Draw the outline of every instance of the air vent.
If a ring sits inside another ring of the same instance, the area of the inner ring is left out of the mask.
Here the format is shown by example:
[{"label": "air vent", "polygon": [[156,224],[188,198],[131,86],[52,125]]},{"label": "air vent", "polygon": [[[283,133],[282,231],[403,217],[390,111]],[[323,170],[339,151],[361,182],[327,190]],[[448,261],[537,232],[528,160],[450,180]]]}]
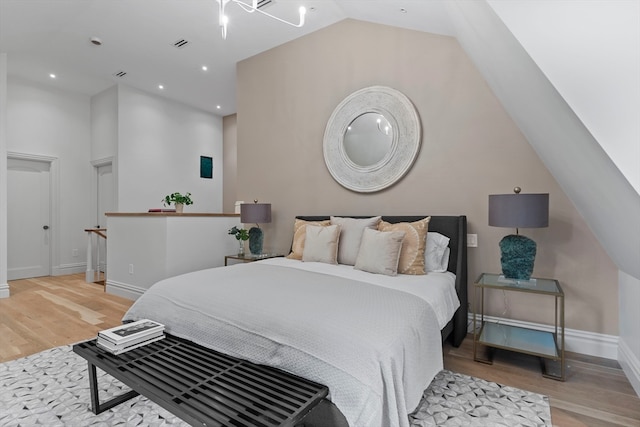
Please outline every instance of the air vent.
[{"label": "air vent", "polygon": [[274,3],[274,0],[259,0],[257,3],[257,8],[260,9],[265,7],[269,5]]},{"label": "air vent", "polygon": [[119,71],[115,73],[114,72],[114,76],[120,78],[122,78],[126,76],[127,72],[123,71]]},{"label": "air vent", "polygon": [[183,48],[189,44],[189,40],[188,42],[186,39],[180,39],[173,43],[173,46],[180,49],[181,48]]}]

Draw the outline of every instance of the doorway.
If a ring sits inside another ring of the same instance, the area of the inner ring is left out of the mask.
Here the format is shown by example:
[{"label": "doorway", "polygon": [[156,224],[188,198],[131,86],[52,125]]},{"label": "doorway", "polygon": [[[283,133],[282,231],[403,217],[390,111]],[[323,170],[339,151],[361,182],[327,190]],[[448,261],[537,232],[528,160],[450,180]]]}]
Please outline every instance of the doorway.
[{"label": "doorway", "polygon": [[7,166],[7,280],[13,280],[34,277],[47,276],[51,274],[51,242],[52,238],[51,227],[51,161],[35,159],[9,157]]},{"label": "doorway", "polygon": [[[105,214],[108,212],[113,212],[115,207],[113,166],[111,162],[100,164],[95,166],[97,175],[97,187],[96,191],[97,199],[97,209],[96,228],[106,228],[107,224],[107,218]],[[106,272],[107,256],[106,243],[106,239],[98,238],[96,245],[97,265],[98,275]]]}]

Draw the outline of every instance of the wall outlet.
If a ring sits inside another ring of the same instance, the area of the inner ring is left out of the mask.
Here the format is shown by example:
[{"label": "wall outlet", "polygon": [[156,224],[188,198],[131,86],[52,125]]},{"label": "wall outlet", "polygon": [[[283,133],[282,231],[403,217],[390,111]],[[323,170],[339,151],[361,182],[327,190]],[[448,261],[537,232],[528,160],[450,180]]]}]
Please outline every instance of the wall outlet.
[{"label": "wall outlet", "polygon": [[79,256],[79,252],[77,248],[73,248],[75,249],[72,249],[72,257],[77,257]]},{"label": "wall outlet", "polygon": [[129,274],[134,274],[134,266],[133,264],[129,264]]},{"label": "wall outlet", "polygon": [[477,234],[467,234],[467,247],[477,247],[478,245],[478,239]]}]

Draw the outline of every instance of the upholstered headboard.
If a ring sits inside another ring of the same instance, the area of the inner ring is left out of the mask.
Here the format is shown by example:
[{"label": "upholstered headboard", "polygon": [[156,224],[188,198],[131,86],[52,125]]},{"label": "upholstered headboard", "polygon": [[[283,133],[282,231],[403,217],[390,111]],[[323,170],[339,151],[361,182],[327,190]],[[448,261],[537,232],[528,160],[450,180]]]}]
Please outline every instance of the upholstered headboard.
[{"label": "upholstered headboard", "polygon": [[[468,310],[467,279],[467,235],[466,216],[432,216],[429,225],[429,231],[440,233],[450,238],[449,246],[450,250],[448,269],[456,275],[456,291],[461,304],[453,318],[443,329],[443,338],[449,337],[454,346],[458,347],[467,334]],[[407,222],[413,222],[423,219],[426,215],[419,216],[382,216],[382,220],[390,223]],[[330,216],[296,216],[296,218],[308,221],[315,221],[328,220]],[[354,218],[367,218],[371,216],[359,216],[345,215]]]}]

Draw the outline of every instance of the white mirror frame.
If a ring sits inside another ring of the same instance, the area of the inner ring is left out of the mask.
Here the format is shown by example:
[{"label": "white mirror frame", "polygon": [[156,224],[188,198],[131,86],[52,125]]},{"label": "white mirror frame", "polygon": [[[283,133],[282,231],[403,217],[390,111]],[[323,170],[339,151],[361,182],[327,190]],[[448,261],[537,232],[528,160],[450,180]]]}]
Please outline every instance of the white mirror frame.
[{"label": "white mirror frame", "polygon": [[[392,88],[381,86],[372,86],[356,91],[343,100],[335,109],[329,119],[325,131],[323,143],[324,160],[330,173],[338,183],[348,189],[358,192],[376,192],[388,187],[400,180],[412,166],[418,154],[421,143],[421,125],[417,111],[409,99],[402,93]],[[364,167],[356,164],[349,159],[344,148],[344,135],[352,121],[361,115],[370,112],[381,114],[388,120],[393,129],[393,140],[391,148],[385,157],[376,164]]]}]

